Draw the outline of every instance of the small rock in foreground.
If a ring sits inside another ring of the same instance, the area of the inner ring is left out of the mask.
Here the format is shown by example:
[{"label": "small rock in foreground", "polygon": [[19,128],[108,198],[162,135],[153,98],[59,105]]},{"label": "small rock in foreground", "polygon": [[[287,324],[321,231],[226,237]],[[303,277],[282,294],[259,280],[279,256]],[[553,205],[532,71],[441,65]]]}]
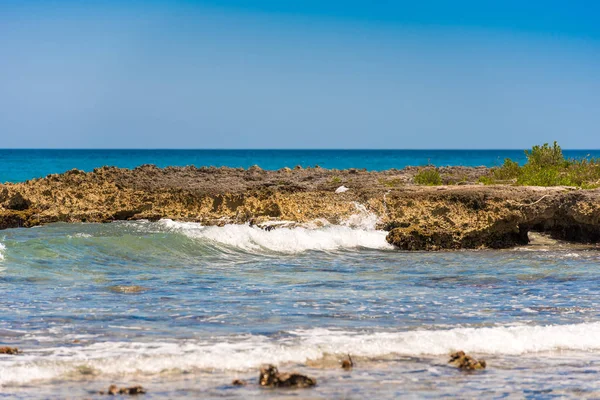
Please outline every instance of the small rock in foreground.
[{"label": "small rock in foreground", "polygon": [[296,373],[279,373],[277,367],[271,365],[265,365],[260,368],[259,385],[265,387],[275,387],[298,388],[302,388],[311,387],[316,385],[316,380],[307,376]]},{"label": "small rock in foreground", "polygon": [[21,352],[18,348],[14,347],[0,347],[0,354],[4,354],[13,355],[20,354]]},{"label": "small rock in foreground", "polygon": [[341,365],[344,370],[350,370],[353,368],[354,364],[350,354],[348,354],[347,357],[347,359],[342,360]]},{"label": "small rock in foreground", "polygon": [[110,385],[107,392],[101,391],[98,393],[101,395],[107,394],[112,396],[117,395],[132,395],[145,394],[146,390],[140,385],[129,387],[119,388],[115,385]]},{"label": "small rock in foreground", "polygon": [[466,355],[464,351],[459,351],[451,354],[449,362],[450,363],[456,366],[460,369],[465,370],[478,370],[486,368],[486,362],[483,360],[477,360],[468,355]]}]

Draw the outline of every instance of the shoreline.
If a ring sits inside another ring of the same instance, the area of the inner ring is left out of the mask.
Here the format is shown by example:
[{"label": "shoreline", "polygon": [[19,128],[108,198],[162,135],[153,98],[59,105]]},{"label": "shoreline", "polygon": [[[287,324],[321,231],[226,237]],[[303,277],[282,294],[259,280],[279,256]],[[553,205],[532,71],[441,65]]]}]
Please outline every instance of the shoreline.
[{"label": "shoreline", "polygon": [[54,222],[109,222],[117,220],[166,219],[210,225],[241,224],[258,225],[280,221],[303,223],[320,221],[337,224],[357,213],[359,207],[378,217],[378,229],[388,230],[387,241],[402,250],[445,250],[491,248],[508,248],[528,243],[528,231],[549,233],[553,238],[581,243],[592,243],[600,241],[600,190],[578,190],[568,187],[537,187],[502,185],[479,185],[476,181],[490,171],[485,167],[438,167],[444,186],[422,186],[414,184],[413,179],[422,166],[376,172],[356,169],[286,168],[274,171],[259,168],[169,167],[162,169],[152,165],[145,165],[131,170],[112,167],[102,167],[88,173],[76,170],[19,183],[0,184],[0,229],[37,226]]}]

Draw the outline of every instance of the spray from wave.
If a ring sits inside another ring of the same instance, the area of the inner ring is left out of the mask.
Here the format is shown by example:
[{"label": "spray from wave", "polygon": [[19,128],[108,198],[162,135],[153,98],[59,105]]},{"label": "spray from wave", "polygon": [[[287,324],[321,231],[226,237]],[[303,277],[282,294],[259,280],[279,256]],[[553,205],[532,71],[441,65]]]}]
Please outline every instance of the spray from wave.
[{"label": "spray from wave", "polygon": [[396,354],[408,356],[442,356],[458,349],[480,354],[509,355],[567,350],[576,351],[600,350],[600,323],[584,323],[568,325],[496,327],[484,328],[462,328],[447,330],[424,330],[397,332],[364,333],[319,329],[293,331],[279,338],[274,338],[258,335],[216,338],[204,341],[194,340],[174,342],[110,342],[96,343],[86,346],[61,347],[44,349],[43,354],[26,354],[0,364],[0,384],[13,383],[21,384],[38,380],[48,380],[70,376],[82,370],[100,375],[157,374],[172,371],[218,370],[243,371],[254,369],[263,363],[283,364],[288,363],[301,363],[322,358],[328,354],[349,354],[370,359]]},{"label": "spray from wave", "polygon": [[4,252],[6,248],[5,245],[0,242],[0,262],[4,260]]}]

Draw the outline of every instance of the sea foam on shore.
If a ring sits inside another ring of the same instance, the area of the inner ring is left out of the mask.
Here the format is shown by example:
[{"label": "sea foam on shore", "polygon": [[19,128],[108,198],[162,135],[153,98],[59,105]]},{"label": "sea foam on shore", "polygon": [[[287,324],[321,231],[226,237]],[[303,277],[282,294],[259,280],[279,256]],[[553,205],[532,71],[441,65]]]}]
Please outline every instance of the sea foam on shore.
[{"label": "sea foam on shore", "polygon": [[485,328],[460,328],[445,330],[417,330],[413,331],[364,333],[320,328],[315,329],[291,331],[276,338],[259,335],[240,335],[200,340],[137,342],[99,342],[88,345],[50,347],[38,352],[30,351],[21,356],[2,363],[0,367],[0,385],[9,383],[17,384],[71,377],[90,370],[96,375],[113,376],[186,372],[209,370],[236,371],[250,371],[265,363],[281,364],[292,363],[305,363],[310,360],[318,360],[330,354],[348,354],[368,360],[392,355],[407,356],[443,356],[458,349],[476,353],[501,356],[554,351],[588,351],[600,349],[600,322],[563,325],[535,326],[501,326]]}]

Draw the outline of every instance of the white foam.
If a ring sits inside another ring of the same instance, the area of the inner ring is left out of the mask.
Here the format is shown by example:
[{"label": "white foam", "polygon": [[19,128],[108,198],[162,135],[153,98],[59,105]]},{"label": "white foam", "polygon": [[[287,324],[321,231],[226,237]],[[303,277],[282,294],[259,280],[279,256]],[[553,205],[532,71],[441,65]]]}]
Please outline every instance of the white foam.
[{"label": "white foam", "polygon": [[0,262],[4,260],[4,252],[6,248],[5,245],[0,242]]},{"label": "white foam", "polygon": [[331,225],[318,228],[300,227],[275,229],[268,231],[254,226],[244,225],[206,226],[196,223],[185,223],[168,220],[159,221],[163,226],[170,230],[179,232],[194,239],[207,240],[217,244],[237,248],[245,251],[256,252],[269,251],[283,253],[298,253],[311,250],[328,251],[357,248],[384,249],[393,249],[385,240],[387,232],[366,228],[365,224],[373,221],[365,221],[363,217],[358,217],[354,220],[349,220],[343,225]]},{"label": "white foam", "polygon": [[168,371],[219,370],[243,371],[255,369],[261,364],[303,363],[310,359],[318,359],[327,354],[348,354],[370,358],[394,354],[412,356],[437,355],[442,356],[459,349],[478,354],[515,355],[529,353],[565,350],[578,351],[600,350],[600,322],[568,325],[493,327],[487,328],[461,328],[446,330],[424,330],[397,332],[362,333],[322,329],[299,330],[277,339],[256,335],[214,338],[206,341],[197,340],[145,343],[105,342],[82,346],[48,348],[36,354],[32,351],[16,357],[0,357],[0,385],[8,383],[27,383],[32,381],[53,379],[74,374],[82,367],[102,375],[120,376],[128,374],[156,374]]}]

